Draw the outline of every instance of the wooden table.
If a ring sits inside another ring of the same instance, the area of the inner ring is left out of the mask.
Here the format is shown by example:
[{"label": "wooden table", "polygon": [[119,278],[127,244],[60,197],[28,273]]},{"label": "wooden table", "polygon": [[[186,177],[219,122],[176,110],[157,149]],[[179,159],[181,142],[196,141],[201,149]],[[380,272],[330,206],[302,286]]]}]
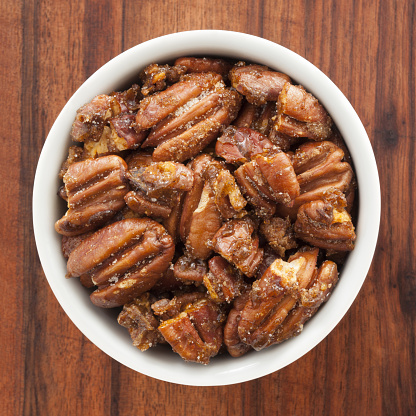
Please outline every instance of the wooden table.
[{"label": "wooden table", "polygon": [[[416,202],[415,146],[416,4],[415,0],[377,0],[369,1],[331,0],[301,1],[239,0],[123,1],[1,0],[0,28],[1,40],[1,137],[0,190],[1,228],[0,257],[2,292],[0,311],[0,415],[226,415],[416,415],[416,226],[414,206]],[[370,272],[356,301],[335,330],[311,352],[286,368],[258,380],[231,386],[206,388],[175,385],[155,380],[132,371],[108,357],[85,338],[65,315],[49,287],[40,265],[34,241],[31,212],[31,191],[38,157],[49,130],[65,103],[86,78],[112,57],[143,41],[172,32],[191,29],[222,29],[246,32],[282,44],[308,59],[330,77],[351,101],[367,130],[378,162],[382,192],[382,215],[379,241]]]}]

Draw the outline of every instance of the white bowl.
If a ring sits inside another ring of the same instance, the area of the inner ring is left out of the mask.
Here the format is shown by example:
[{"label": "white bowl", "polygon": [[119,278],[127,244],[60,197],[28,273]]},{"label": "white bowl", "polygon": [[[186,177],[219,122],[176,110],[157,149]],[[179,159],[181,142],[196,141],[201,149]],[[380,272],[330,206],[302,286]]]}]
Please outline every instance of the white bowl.
[{"label": "white bowl", "polygon": [[[344,316],[356,297],[364,281],[370,266],[377,241],[380,215],[380,188],[375,158],[365,130],[359,118],[347,99],[329,78],[308,61],[288,49],[264,39],[241,33],[216,31],[193,31],[170,34],[140,44],[124,52],[107,63],[86,80],[66,104],[53,125],[42,150],[37,168],[33,193],[33,220],[35,237],[39,255],[46,277],[56,297],[68,316],[86,337],[108,355],[131,369],[160,380],[187,385],[203,386],[226,385],[243,382],[264,376],[285,367],[307,353],[326,337]],[[132,83],[140,70],[150,63],[162,63],[181,56],[191,56],[197,54],[229,57],[257,62],[287,74],[317,97],[329,112],[345,140],[353,159],[359,186],[359,206],[356,244],[345,265],[336,288],[328,301],[306,325],[301,335],[281,344],[237,358],[222,356],[213,359],[208,366],[185,362],[176,354],[166,348],[155,348],[142,353],[132,345],[128,331],[117,323],[114,311],[97,308],[91,302],[87,291],[82,287],[77,279],[65,279],[66,263],[62,255],[60,242],[61,238],[55,231],[54,222],[62,216],[65,208],[57,193],[59,185],[58,174],[70,144],[69,133],[77,109],[97,95],[121,89]]]}]

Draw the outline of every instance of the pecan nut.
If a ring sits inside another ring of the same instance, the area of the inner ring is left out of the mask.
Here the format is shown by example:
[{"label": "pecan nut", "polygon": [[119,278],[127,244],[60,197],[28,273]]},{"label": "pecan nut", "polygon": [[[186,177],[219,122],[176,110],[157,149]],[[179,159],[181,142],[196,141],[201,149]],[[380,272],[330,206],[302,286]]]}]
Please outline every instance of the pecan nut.
[{"label": "pecan nut", "polygon": [[235,265],[242,273],[249,277],[253,277],[263,257],[263,249],[259,247],[259,240],[254,222],[249,216],[241,219],[234,219],[227,222],[216,232],[212,240],[212,245],[213,249],[230,263]]},{"label": "pecan nut", "polygon": [[223,342],[223,328],[225,316],[220,307],[210,300],[204,299],[192,304],[177,316],[161,323],[159,330],[167,342],[171,345],[172,349],[182,357],[186,361],[191,361],[203,364],[208,364],[211,357],[217,355]]},{"label": "pecan nut", "polygon": [[254,64],[250,65],[245,65],[241,63],[234,66],[230,73],[230,79],[233,87],[239,92],[245,96],[248,102],[257,105],[262,105],[269,101],[277,101],[277,100],[282,89],[286,82],[290,82],[290,78],[285,74],[271,70],[265,66],[258,65]]},{"label": "pecan nut", "polygon": [[345,198],[341,198],[343,203],[331,202],[326,199],[313,201],[302,205],[299,209],[294,227],[295,231],[297,237],[314,246],[329,250],[340,251],[351,251],[354,247],[354,242],[356,238],[354,225],[349,214],[345,209],[346,202]]},{"label": "pecan nut", "polygon": [[164,343],[164,339],[158,330],[159,322],[151,309],[151,301],[149,293],[145,293],[128,304],[125,304],[117,319],[118,323],[128,329],[133,342],[133,345],[143,351],[145,351],[159,343]]},{"label": "pecan nut", "polygon": [[122,220],[102,228],[84,240],[71,252],[67,263],[68,277],[87,276],[97,288],[90,296],[92,302],[98,306],[108,308],[124,305],[143,293],[151,289],[169,266],[174,254],[174,245],[172,239],[167,233],[163,226],[153,220],[146,218],[136,218]]},{"label": "pecan nut", "polygon": [[289,312],[296,304],[299,290],[306,288],[313,278],[319,250],[314,249],[300,251],[289,258],[288,262],[278,259],[274,261],[261,278],[253,283],[249,298],[241,313],[238,329],[239,336],[242,342],[252,346],[255,350],[260,350],[275,343],[275,333]]},{"label": "pecan nut", "polygon": [[124,197],[128,191],[128,185],[126,176],[127,166],[124,160],[118,156],[112,155],[94,159],[89,159],[71,164],[63,177],[68,205],[68,210],[64,216],[55,223],[55,228],[58,233],[70,236],[84,233],[104,224],[125,206]]}]

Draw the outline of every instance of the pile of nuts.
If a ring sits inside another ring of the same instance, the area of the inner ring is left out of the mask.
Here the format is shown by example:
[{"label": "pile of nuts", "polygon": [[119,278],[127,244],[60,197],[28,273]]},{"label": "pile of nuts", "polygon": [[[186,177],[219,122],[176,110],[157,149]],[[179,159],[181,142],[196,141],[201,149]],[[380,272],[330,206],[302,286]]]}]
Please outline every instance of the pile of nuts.
[{"label": "pile of nuts", "polygon": [[73,141],[60,173],[63,184],[58,194],[67,201],[68,211],[55,224],[56,231],[62,235],[62,250],[67,262],[67,278],[78,277],[82,285],[91,290],[90,297],[95,306],[120,309],[117,322],[128,329],[134,345],[143,351],[158,344],[169,344],[184,360],[206,364],[217,354],[226,352],[235,357],[279,343],[300,333],[304,324],[328,298],[338,279],[339,269],[354,246],[355,234],[352,216],[356,183],[348,150],[327,112],[318,100],[286,75],[260,65],[215,58],[182,57],[170,65],[151,64],[138,75],[137,83],[126,90],[97,96],[78,110],[70,133]]}]

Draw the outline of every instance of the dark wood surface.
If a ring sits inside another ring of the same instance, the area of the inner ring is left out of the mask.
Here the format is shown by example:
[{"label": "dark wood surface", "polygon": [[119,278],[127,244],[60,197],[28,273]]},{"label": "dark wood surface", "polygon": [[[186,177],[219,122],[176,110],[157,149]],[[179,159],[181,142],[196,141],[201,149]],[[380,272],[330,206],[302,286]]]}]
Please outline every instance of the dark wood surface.
[{"label": "dark wood surface", "polygon": [[[0,67],[2,115],[0,119],[1,140],[0,187],[0,265],[2,294],[0,304],[0,415],[281,415],[416,415],[416,287],[415,154],[416,2],[412,0],[373,0],[369,1],[331,0],[302,1],[240,0],[123,1],[0,0],[0,19],[1,51]],[[112,57],[137,44],[160,35],[191,29],[228,29],[258,35],[292,49],[316,65],[334,81],[352,103],[365,126],[373,146],[379,168],[382,193],[382,214],[379,241],[368,277],[354,304],[335,330],[311,352],[282,370],[257,380],[231,386],[206,388],[180,386],[158,381],[134,372],[111,359],[86,339],[65,315],[49,287],[39,262],[34,241],[31,212],[31,192],[38,157],[49,130],[65,103],[86,78]]]}]

